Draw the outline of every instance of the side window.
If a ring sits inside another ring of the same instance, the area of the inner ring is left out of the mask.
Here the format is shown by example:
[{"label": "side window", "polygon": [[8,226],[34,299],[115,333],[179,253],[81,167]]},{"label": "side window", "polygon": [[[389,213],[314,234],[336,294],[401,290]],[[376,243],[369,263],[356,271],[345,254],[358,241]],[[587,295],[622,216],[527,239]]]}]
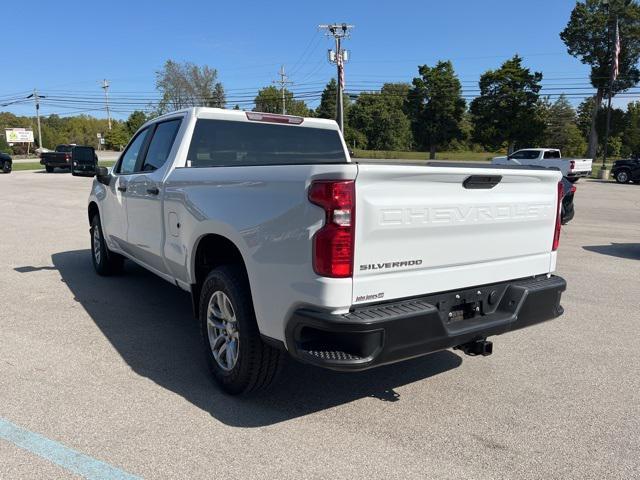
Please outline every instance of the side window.
[{"label": "side window", "polygon": [[531,150],[520,150],[515,153],[510,157],[516,159],[530,160],[537,159],[539,155],[539,151]]},{"label": "side window", "polygon": [[117,173],[124,174],[129,174],[136,171],[136,165],[143,151],[149,131],[148,128],[138,134],[129,145],[123,154],[118,168]]},{"label": "side window", "polygon": [[555,159],[560,158],[560,152],[558,151],[546,151],[543,158],[546,159]]},{"label": "side window", "polygon": [[177,119],[164,122],[158,123],[152,138],[141,170],[146,172],[153,171],[163,166],[167,159],[175,139],[176,135],[181,123],[181,119]]}]

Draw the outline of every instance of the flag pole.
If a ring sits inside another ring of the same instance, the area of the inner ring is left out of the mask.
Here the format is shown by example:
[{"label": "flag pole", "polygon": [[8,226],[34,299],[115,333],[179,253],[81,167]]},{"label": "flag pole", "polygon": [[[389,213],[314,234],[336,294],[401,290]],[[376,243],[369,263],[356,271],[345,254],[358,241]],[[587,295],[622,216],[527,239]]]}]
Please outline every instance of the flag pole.
[{"label": "flag pole", "polygon": [[607,106],[607,110],[606,125],[604,143],[602,165],[602,171],[606,171],[606,162],[608,150],[608,139],[610,132],[611,109],[612,99],[613,84],[618,74],[619,66],[620,42],[618,19],[616,15],[616,25],[613,56],[611,67],[609,86]]}]

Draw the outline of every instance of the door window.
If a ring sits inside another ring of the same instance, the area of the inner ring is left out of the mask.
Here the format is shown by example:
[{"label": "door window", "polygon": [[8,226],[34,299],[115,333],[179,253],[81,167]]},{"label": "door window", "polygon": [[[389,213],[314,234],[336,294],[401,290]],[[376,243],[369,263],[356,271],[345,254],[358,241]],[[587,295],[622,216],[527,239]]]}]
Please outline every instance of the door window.
[{"label": "door window", "polygon": [[560,152],[556,150],[557,151],[546,151],[544,154],[544,159],[556,159],[560,158]]},{"label": "door window", "polygon": [[147,172],[153,171],[163,166],[169,155],[181,122],[180,118],[179,119],[158,123],[148,148],[143,165],[141,170]]},{"label": "door window", "polygon": [[129,144],[122,156],[118,168],[117,173],[124,174],[129,174],[135,172],[138,160],[142,158],[143,151],[145,147],[149,129],[147,128],[138,134]]}]

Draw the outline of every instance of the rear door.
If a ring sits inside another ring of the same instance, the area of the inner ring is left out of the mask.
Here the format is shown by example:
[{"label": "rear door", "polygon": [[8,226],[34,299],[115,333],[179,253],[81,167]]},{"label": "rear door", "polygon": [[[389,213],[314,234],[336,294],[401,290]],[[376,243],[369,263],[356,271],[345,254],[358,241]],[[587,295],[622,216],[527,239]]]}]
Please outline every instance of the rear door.
[{"label": "rear door", "polygon": [[151,127],[150,140],[142,160],[138,162],[135,173],[131,175],[126,190],[128,232],[127,237],[127,249],[130,254],[150,267],[161,273],[168,273],[162,253],[162,247],[164,243],[163,210],[162,198],[163,180],[171,150],[181,123],[181,117],[156,123]]},{"label": "rear door", "polygon": [[[554,267],[555,255],[552,250],[557,208],[557,184],[561,177],[560,171],[512,168],[494,169],[447,166],[376,165],[359,164],[356,186],[356,229],[353,300],[357,303],[375,300],[407,297],[468,287],[547,273]],[[474,179],[494,183],[493,188],[479,188]]]}]

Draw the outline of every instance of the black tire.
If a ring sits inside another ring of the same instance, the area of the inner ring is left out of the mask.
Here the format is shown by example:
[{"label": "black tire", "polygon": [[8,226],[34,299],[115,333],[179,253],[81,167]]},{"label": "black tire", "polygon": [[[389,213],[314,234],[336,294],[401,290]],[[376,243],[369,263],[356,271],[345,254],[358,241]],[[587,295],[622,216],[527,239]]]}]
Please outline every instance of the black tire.
[{"label": "black tire", "polygon": [[615,177],[616,182],[621,183],[627,183],[630,181],[631,177],[629,170],[623,169],[616,172]]},{"label": "black tire", "polygon": [[4,173],[10,173],[12,170],[12,162],[8,161],[6,161],[3,163],[2,170]]},{"label": "black tire", "polygon": [[121,273],[123,268],[124,258],[120,255],[109,250],[105,242],[100,220],[100,217],[97,213],[92,219],[90,232],[91,236],[91,252],[92,262],[95,270],[98,275],[105,276]]},{"label": "black tire", "polygon": [[573,184],[578,182],[579,178],[580,177],[576,177],[568,178],[567,176],[567,179],[569,182]]},{"label": "black tire", "polygon": [[53,173],[54,171],[54,167],[49,166],[45,166],[45,169],[47,173]]},{"label": "black tire", "polygon": [[[202,285],[199,304],[199,316],[203,345],[208,363],[213,376],[221,388],[226,392],[233,395],[250,393],[269,387],[276,378],[283,361],[283,352],[266,344],[261,339],[253,308],[249,285],[242,268],[234,265],[223,265],[211,271]],[[209,327],[208,316],[210,302],[219,292],[223,293],[230,302],[234,318],[232,332],[221,335],[231,339],[237,339],[235,363],[226,369],[216,359],[210,339],[210,331],[213,339],[213,324]]]}]

